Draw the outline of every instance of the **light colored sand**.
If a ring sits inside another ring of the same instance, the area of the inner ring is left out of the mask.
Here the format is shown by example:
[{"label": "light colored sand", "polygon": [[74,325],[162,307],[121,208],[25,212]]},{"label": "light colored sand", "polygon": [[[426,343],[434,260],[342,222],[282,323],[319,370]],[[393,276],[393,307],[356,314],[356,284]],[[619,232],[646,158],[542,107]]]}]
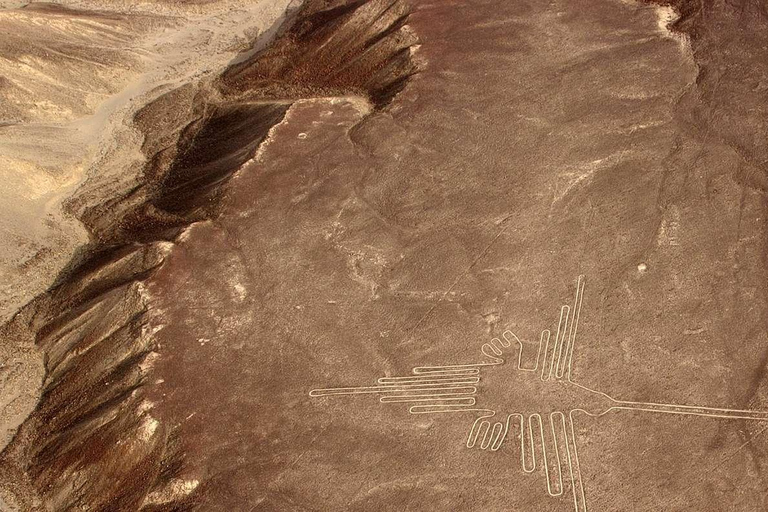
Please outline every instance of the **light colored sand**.
[{"label": "light colored sand", "polygon": [[142,161],[140,137],[130,125],[133,114],[151,99],[181,84],[203,78],[224,68],[257,34],[265,33],[278,22],[291,0],[262,0],[255,2],[210,2],[204,5],[182,6],[169,3],[143,3],[121,12],[120,8],[130,5],[113,2],[68,2],[72,8],[118,8],[99,15],[93,11],[65,13],[25,9],[0,10],[0,46],[5,47],[0,63],[0,75],[7,79],[0,86],[4,106],[0,111],[0,255],[0,321],[8,319],[14,311],[48,286],[87,236],[77,221],[62,213],[62,201],[73,194],[87,176],[106,177],[94,180],[106,195],[115,189],[103,186],[105,181],[136,176]]},{"label": "light colored sand", "polygon": [[[281,22],[286,9],[297,5],[296,0],[223,1],[190,3],[160,2],[62,2],[75,10],[63,12],[48,8],[18,9],[20,2],[0,1],[0,117],[0,301],[0,323],[9,319],[18,309],[49,287],[88,236],[80,223],[65,212],[62,204],[76,193],[87,201],[99,202],[131,184],[142,168],[141,135],[130,125],[134,114],[151,100],[181,85],[217,75],[258,37],[269,36]],[[16,331],[0,338],[0,450],[4,447],[35,405],[44,367],[31,337]]]}]

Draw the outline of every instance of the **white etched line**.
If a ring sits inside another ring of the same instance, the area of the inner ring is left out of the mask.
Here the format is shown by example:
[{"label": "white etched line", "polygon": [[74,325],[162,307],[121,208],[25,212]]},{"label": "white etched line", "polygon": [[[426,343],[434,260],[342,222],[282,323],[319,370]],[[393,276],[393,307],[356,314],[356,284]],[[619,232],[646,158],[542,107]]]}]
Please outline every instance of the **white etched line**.
[{"label": "white etched line", "polygon": [[[511,347],[511,342],[505,338],[503,334],[501,338],[494,338],[491,340],[491,344],[496,347],[497,347],[498,351],[497,355],[499,356],[503,355],[503,349]],[[508,330],[504,332],[509,332]]]},{"label": "white etched line", "polygon": [[459,377],[466,376],[479,375],[479,371],[477,368],[465,370],[430,370],[431,367],[418,367],[414,369],[414,374],[417,376],[432,377],[449,376],[447,377],[454,376]]},{"label": "white etched line", "polygon": [[[543,436],[543,428],[540,415],[537,412],[528,416],[528,439],[530,448],[532,463],[529,473],[535,471],[537,464],[537,451],[541,451],[541,440]],[[534,427],[534,423],[537,423],[538,427]],[[538,445],[539,450],[536,449]]]},{"label": "white etched line", "polygon": [[[518,418],[518,437],[521,453],[520,460],[523,471],[527,473],[531,473],[535,471],[536,465],[535,451],[533,448],[533,432],[529,422],[526,429],[525,417],[520,413],[516,413],[509,416]],[[530,460],[530,464],[526,462]]]},{"label": "white etched line", "polygon": [[384,379],[400,380],[413,379],[420,380],[427,379],[462,378],[471,377],[479,375],[479,371],[475,368],[470,368],[462,370],[439,370],[425,371],[413,374],[400,376],[384,376],[379,378],[379,380]]},{"label": "white etched line", "polygon": [[[561,311],[562,333],[560,325],[558,327],[558,339],[556,342],[556,354],[553,354],[553,358],[552,360],[555,364],[554,373],[556,378],[561,378],[563,374],[564,364],[562,360],[564,347],[566,346],[567,340],[567,334],[570,321],[570,306],[565,305],[561,307]],[[565,316],[563,319],[563,313]]]},{"label": "white etched line", "polygon": [[473,384],[473,382],[458,382],[460,383],[442,384],[423,384],[408,386],[377,386],[365,387],[335,388],[317,389],[310,391],[310,396],[314,397],[318,397],[342,395],[369,394],[401,392],[406,391],[427,391],[433,389],[446,389],[444,390],[464,388],[466,384]]},{"label": "white etched line", "polygon": [[567,380],[571,380],[572,357],[577,335],[580,313],[583,301],[584,287],[585,289],[584,275],[579,275],[577,282],[577,290],[576,297],[574,301],[574,308],[575,312],[571,326],[572,329],[569,335],[569,342],[566,356],[567,362]]},{"label": "white etched line", "polygon": [[[441,400],[449,398],[455,398],[470,399],[467,397],[474,397],[475,393],[473,392],[464,392],[460,393],[445,393],[435,394],[413,395],[401,395],[380,397],[379,401],[382,403],[405,402],[416,402]],[[475,400],[475,398],[471,398],[471,400]]]},{"label": "white etched line", "polygon": [[[546,332],[546,337],[544,340],[543,357],[541,375],[541,380],[545,381],[549,379],[549,375],[547,373],[547,360],[549,352],[550,338],[550,331],[546,330],[546,331],[542,331],[542,336]],[[550,368],[551,370],[551,363]]]},{"label": "white etched line", "polygon": [[[539,346],[539,350],[537,355],[535,371],[538,369],[542,352],[542,347],[544,347],[544,357],[546,361],[546,352],[549,342],[551,336],[551,332],[547,329],[541,331]],[[546,363],[542,363],[542,369],[545,364]]]},{"label": "white etched line", "polygon": [[478,367],[487,366],[495,366],[503,363],[503,361],[496,358],[497,360],[493,362],[480,363],[464,365],[436,366],[427,366],[417,367],[412,370],[414,374],[419,374],[430,373],[435,374],[439,372],[444,372],[461,371],[473,369],[478,370],[474,373],[479,373]]},{"label": "white etched line", "polygon": [[482,433],[481,449],[487,449],[490,443],[490,421],[485,420],[480,423],[479,432]]},{"label": "white etched line", "polygon": [[479,424],[481,420],[479,417],[474,423],[470,431],[466,444],[467,448],[473,448],[476,444],[479,433]]},{"label": "white etched line", "polygon": [[503,353],[501,349],[494,344],[488,343],[482,344],[481,351],[482,353],[490,358],[494,359],[498,359],[498,360],[503,362],[503,360],[499,358]]},{"label": "white etched line", "polygon": [[568,418],[568,428],[566,431],[566,436],[568,439],[568,430],[570,430],[570,443],[567,444],[568,448],[568,454],[572,484],[571,485],[574,502],[574,508],[575,512],[587,512],[587,507],[584,488],[578,455],[573,415],[574,411],[570,411]]},{"label": "white etched line", "polygon": [[409,408],[409,412],[412,414],[429,414],[452,413],[477,412],[487,412],[487,409],[477,408],[476,407],[459,405],[460,406],[446,405],[414,405]]},{"label": "white etched line", "polygon": [[[577,491],[577,480],[574,467],[574,456],[572,453],[575,448],[575,440],[572,436],[572,432],[569,432],[569,427],[571,427],[572,421],[571,412],[568,419],[568,426],[564,430],[566,444],[567,466],[571,484],[571,489],[574,502],[574,507],[576,512],[580,512],[578,508]],[[574,445],[572,449],[572,444]]]},{"label": "white etched line", "polygon": [[[453,365],[453,368],[446,366],[422,366],[413,368],[411,375],[402,376],[402,378],[410,378],[449,377],[453,376],[458,377],[464,376],[479,375],[479,370],[478,365]],[[461,366],[458,368],[454,367],[456,366]]]},{"label": "white etched line", "polygon": [[[512,331],[504,330],[501,336],[482,344],[480,350],[486,360],[480,363],[414,367],[411,375],[378,378],[376,386],[330,388],[310,390],[310,396],[316,397],[342,395],[378,394],[381,403],[409,403],[409,414],[444,414],[473,413],[475,418],[466,441],[467,447],[495,451],[502,447],[508,434],[510,422],[514,419],[519,428],[520,460],[524,473],[537,472],[537,456],[543,460],[548,495],[563,496],[569,479],[575,512],[587,512],[584,481],[580,466],[574,420],[575,411],[598,419],[609,412],[622,410],[728,419],[768,421],[768,411],[762,411],[649,402],[620,401],[603,392],[588,388],[572,380],[572,367],[585,288],[584,276],[578,276],[573,304],[561,306],[557,332],[552,345],[550,330],[541,331],[535,367],[529,368],[523,366],[524,344]],[[497,410],[477,406],[482,370],[505,363],[505,350],[514,345],[518,350],[517,371],[532,380],[519,389],[534,389],[546,398],[549,393],[558,393],[567,386],[570,390],[566,396],[573,397],[572,390],[588,397],[589,410],[582,409],[579,401],[570,405],[566,413],[557,411],[545,416],[535,412],[507,414],[506,421],[495,421]]]},{"label": "white etched line", "polygon": [[522,371],[535,372],[539,366],[545,334],[546,334],[547,340],[549,339],[549,331],[547,330],[542,331],[534,367],[532,368],[525,368],[522,361],[524,349],[524,346],[521,340],[510,330],[505,330],[502,335],[503,339],[506,341],[508,347],[514,343],[518,348],[518,358],[517,369]]},{"label": "white etched line", "polygon": [[492,422],[488,420],[496,414],[494,410],[484,410],[482,415],[474,420],[467,436],[467,448],[474,448],[480,442],[479,448],[482,450],[498,451],[504,443],[509,431],[509,423],[513,415],[508,415],[505,421]]},{"label": "white etched line", "polygon": [[489,437],[489,444],[485,447],[486,449],[490,447],[495,446],[502,432],[503,428],[503,424],[497,421],[493,426],[491,433]]},{"label": "white etched line", "polygon": [[759,411],[719,408],[670,404],[617,401],[613,400],[618,404],[611,409],[628,410],[683,415],[688,415],[717,418],[726,419],[736,419],[762,421],[768,421],[768,411]]},{"label": "white etched line", "polygon": [[[426,390],[404,390],[398,394],[404,396],[433,396],[446,393],[455,394],[474,394],[478,389],[474,386],[461,386],[453,388],[430,388]],[[386,395],[390,397],[395,393]]]},{"label": "white etched line", "polygon": [[458,375],[440,375],[424,374],[424,375],[396,377],[382,377],[376,380],[378,384],[414,383],[429,381],[434,381],[439,382],[456,380],[479,379],[478,374]]},{"label": "white etched line", "polygon": [[568,305],[563,305],[561,309],[557,332],[551,356],[549,356],[549,367],[547,375],[543,380],[549,380],[552,376],[553,370],[559,363],[559,358],[562,351],[563,340],[567,327],[569,313],[570,309]]},{"label": "white etched line", "polygon": [[466,398],[427,398],[405,397],[383,397],[379,400],[383,403],[408,403],[419,402],[424,406],[463,405],[472,406],[476,404],[476,399],[472,397]]},{"label": "white etched line", "polygon": [[474,421],[469,433],[466,445],[469,448],[473,448],[476,444],[479,433],[479,428],[484,418],[492,416],[494,414],[489,414],[491,415],[482,416],[478,418]]},{"label": "white etched line", "polygon": [[[568,442],[565,436],[566,423],[564,414],[558,411],[550,413],[549,417],[552,445],[554,453],[554,458],[557,469],[557,481],[555,486],[550,474],[548,477],[548,491],[551,496],[561,496],[564,490],[562,474],[561,454],[565,454],[561,447]],[[558,437],[558,429],[562,435]]]},{"label": "white etched line", "polygon": [[540,335],[539,347],[536,360],[536,365],[533,371],[537,370],[539,366],[542,351],[542,347],[545,342],[548,346],[551,333],[548,329],[543,329]]},{"label": "white etched line", "polygon": [[380,398],[380,403],[396,403],[419,402],[437,402],[446,403],[450,402],[455,404],[474,405],[476,399],[470,394],[465,393],[463,394],[422,395],[398,396],[389,396]]},{"label": "white etched line", "polygon": [[[547,491],[550,496],[556,497],[562,495],[562,479],[559,480],[559,487],[553,490],[552,479],[551,473],[553,468],[550,467],[550,461],[547,452],[547,440],[545,434],[544,423],[540,414],[534,413],[529,416],[529,426],[534,417],[539,426],[539,436],[538,440],[544,468]],[[557,463],[558,469],[558,478],[560,474],[559,465],[559,459]],[[554,448],[555,453],[557,454],[557,447],[555,443]],[[555,431],[552,429],[553,435]],[[546,429],[548,432],[550,429]]]},{"label": "white etched line", "polygon": [[383,385],[391,384],[394,385],[412,385],[443,383],[478,383],[481,379],[478,377],[454,377],[438,378],[434,377],[414,379],[414,378],[407,377],[405,378],[382,378],[378,379],[378,384]]},{"label": "white etched line", "polygon": [[[563,333],[563,339],[561,343],[557,366],[555,372],[555,376],[559,379],[563,378],[567,365],[567,360],[572,349],[573,339],[575,335],[574,326],[579,313],[580,306],[581,288],[581,275],[577,281],[576,294],[573,308],[570,308],[569,318],[567,319],[566,328]],[[563,353],[563,347],[565,347],[565,351]]]},{"label": "white etched line", "polygon": [[[491,451],[497,451],[501,448],[508,433],[510,421],[511,419],[511,415],[508,415],[506,421],[503,426],[493,443],[491,447]],[[496,425],[502,425],[500,422]]]}]

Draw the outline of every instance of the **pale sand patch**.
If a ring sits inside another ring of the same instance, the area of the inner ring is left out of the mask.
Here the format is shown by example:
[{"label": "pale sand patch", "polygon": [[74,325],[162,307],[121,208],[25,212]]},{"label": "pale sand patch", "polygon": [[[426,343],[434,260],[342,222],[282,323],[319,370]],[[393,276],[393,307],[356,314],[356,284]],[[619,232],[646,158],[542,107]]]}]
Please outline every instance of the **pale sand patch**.
[{"label": "pale sand patch", "polygon": [[[63,16],[7,8],[15,3],[0,5],[0,27],[14,28],[12,42],[23,47],[25,39],[39,47],[50,48],[50,59],[23,55],[18,59],[0,59],[0,73],[11,77],[11,85],[4,94],[17,96],[13,117],[22,116],[28,120],[10,119],[0,124],[0,180],[0,211],[7,212],[0,221],[0,271],[5,278],[0,286],[0,322],[8,319],[19,307],[51,285],[59,271],[67,264],[76,248],[88,241],[84,229],[62,210],[62,203],[89,179],[89,200],[108,197],[133,183],[145,158],[140,150],[142,137],[131,125],[131,119],[142,106],[175,87],[217,75],[250,45],[256,35],[272,35],[288,7],[296,7],[296,0],[261,0],[254,2],[211,2],[197,6],[169,3],[131,4],[128,13],[121,12],[117,3],[69,2],[65,5],[82,9],[107,8],[110,21],[101,23],[98,14]],[[95,46],[93,62],[81,56],[67,57],[67,47],[74,44]],[[85,84],[94,84],[90,91],[83,89]],[[106,37],[115,30],[120,37]],[[18,29],[29,27],[28,34]],[[99,51],[108,52],[102,59]],[[76,85],[66,82],[77,79]]]}]

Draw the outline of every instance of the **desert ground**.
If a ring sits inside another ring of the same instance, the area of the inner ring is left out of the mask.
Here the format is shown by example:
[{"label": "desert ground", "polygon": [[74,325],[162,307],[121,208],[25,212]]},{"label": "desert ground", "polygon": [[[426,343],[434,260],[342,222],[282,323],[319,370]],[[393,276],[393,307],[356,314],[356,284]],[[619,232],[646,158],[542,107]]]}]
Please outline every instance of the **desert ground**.
[{"label": "desert ground", "polygon": [[427,0],[245,0],[99,2],[0,3],[0,215],[2,287],[0,295],[0,510],[17,511],[664,511],[752,512],[768,509],[768,319],[766,194],[768,187],[768,4],[760,0],[647,1]]}]

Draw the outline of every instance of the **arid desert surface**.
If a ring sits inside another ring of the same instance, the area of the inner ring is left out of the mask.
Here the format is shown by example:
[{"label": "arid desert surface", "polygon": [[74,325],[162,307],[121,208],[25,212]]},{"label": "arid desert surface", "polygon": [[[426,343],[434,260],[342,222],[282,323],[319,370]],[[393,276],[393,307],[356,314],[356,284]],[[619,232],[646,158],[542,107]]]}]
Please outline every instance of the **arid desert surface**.
[{"label": "arid desert surface", "polygon": [[496,0],[239,0],[123,2],[102,0],[52,3],[0,2],[0,323],[0,511],[677,511],[748,512],[768,510],[768,232],[768,4],[761,0],[580,1]]}]

